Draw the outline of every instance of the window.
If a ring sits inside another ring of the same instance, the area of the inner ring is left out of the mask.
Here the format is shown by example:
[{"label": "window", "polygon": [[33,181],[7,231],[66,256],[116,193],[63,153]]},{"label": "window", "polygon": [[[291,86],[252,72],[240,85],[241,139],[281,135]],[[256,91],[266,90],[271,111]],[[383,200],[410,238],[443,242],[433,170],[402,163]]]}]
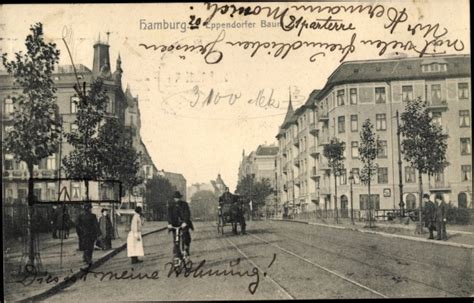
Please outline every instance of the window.
[{"label": "window", "polygon": [[7,98],[5,99],[4,112],[6,114],[10,114],[14,112],[13,100],[11,98]]},{"label": "window", "polygon": [[350,88],[350,104],[355,104],[359,103],[357,101],[357,88]]},{"label": "window", "polygon": [[388,168],[384,167],[386,168],[379,168],[377,169],[378,183],[381,184],[387,184],[388,182]]},{"label": "window", "polygon": [[405,199],[406,204],[406,208],[407,210],[411,210],[416,209],[416,196],[412,193],[408,193]]},{"label": "window", "polygon": [[385,140],[379,140],[378,142],[377,157],[382,158],[386,158],[387,156],[387,141]]},{"label": "window", "polygon": [[434,102],[440,102],[441,100],[441,85],[439,84],[432,84],[431,87],[431,101]]},{"label": "window", "polygon": [[460,139],[461,147],[461,155],[470,155],[471,153],[471,139],[469,138],[462,138]]},{"label": "window", "polygon": [[372,194],[371,197],[370,202],[371,202],[369,206],[369,196],[366,194],[360,194],[359,199],[360,206],[360,210],[374,209],[378,210],[380,207],[380,196],[377,194]]},{"label": "window", "polygon": [[352,158],[359,158],[359,145],[358,141],[352,141],[351,144],[351,152]]},{"label": "window", "polygon": [[459,113],[460,120],[459,121],[459,126],[462,127],[470,127],[470,119],[469,110],[460,110]]},{"label": "window", "polygon": [[386,98],[385,87],[376,87],[375,90],[375,102],[378,103],[386,103]]},{"label": "window", "polygon": [[14,168],[14,162],[15,164],[14,156],[11,154],[5,154],[4,167],[5,170],[13,170]]},{"label": "window", "polygon": [[70,129],[71,133],[77,131],[78,129],[78,125],[74,123],[71,123],[70,125]]},{"label": "window", "polygon": [[461,167],[462,177],[462,181],[470,181],[472,176],[472,169],[471,165],[462,165]]},{"label": "window", "polygon": [[47,158],[47,163],[46,165],[48,170],[52,170],[56,169],[56,156],[57,155],[53,154]]},{"label": "window", "polygon": [[414,167],[405,167],[405,182],[408,183],[415,183],[416,181],[416,171]]},{"label": "window", "polygon": [[358,168],[353,168],[352,171],[353,176],[353,180],[354,184],[359,184],[360,182],[360,169]]},{"label": "window", "polygon": [[469,97],[469,92],[468,83],[458,83],[458,98],[461,99],[468,99]]},{"label": "window", "polygon": [[71,99],[70,103],[71,113],[76,113],[77,111],[77,107],[79,103],[80,98],[76,96],[72,96],[74,97],[71,97]]},{"label": "window", "polygon": [[44,159],[41,159],[38,165],[38,168],[41,169],[47,169],[47,158],[42,158]]},{"label": "window", "polygon": [[442,113],[440,112],[432,112],[432,120],[435,125],[441,126],[442,124]]},{"label": "window", "polygon": [[107,102],[107,105],[106,112],[110,114],[114,114],[115,112],[114,103],[112,99],[111,101],[110,97]]},{"label": "window", "polygon": [[41,188],[34,188],[33,190],[35,198],[36,199],[40,201],[41,201],[42,197],[42,192]]},{"label": "window", "polygon": [[351,115],[351,131],[353,132],[357,132],[358,130],[358,116],[356,115]]},{"label": "window", "polygon": [[409,85],[405,86],[402,86],[402,101],[404,102],[408,102],[413,100],[413,86]]},{"label": "window", "polygon": [[342,169],[344,170],[341,170],[339,178],[340,182],[340,185],[344,185],[347,184],[347,173],[346,169]]},{"label": "window", "polygon": [[340,133],[344,133],[345,131],[345,116],[341,116],[339,117],[338,118],[338,132]]},{"label": "window", "polygon": [[345,103],[345,92],[342,88],[342,90],[338,90],[337,93],[337,105],[340,106],[344,105]]},{"label": "window", "polygon": [[80,191],[81,185],[79,182],[71,182],[71,198],[74,199],[80,199],[81,195]]},{"label": "window", "polygon": [[386,114],[376,114],[376,130],[386,130]]}]

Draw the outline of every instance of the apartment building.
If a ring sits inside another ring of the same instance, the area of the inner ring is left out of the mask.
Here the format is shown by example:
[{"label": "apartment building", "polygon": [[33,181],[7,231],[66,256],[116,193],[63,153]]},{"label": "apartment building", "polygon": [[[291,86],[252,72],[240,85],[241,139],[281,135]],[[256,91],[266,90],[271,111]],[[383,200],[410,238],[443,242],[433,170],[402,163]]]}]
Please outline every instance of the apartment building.
[{"label": "apartment building", "polygon": [[[338,209],[350,209],[350,182],[353,190],[352,201],[354,209],[365,210],[368,206],[367,186],[361,183],[358,176],[362,166],[358,152],[361,125],[366,119],[370,119],[381,142],[377,160],[378,170],[372,182],[373,200],[377,209],[394,209],[400,207],[397,129],[397,114],[404,111],[406,103],[417,98],[427,101],[434,121],[442,126],[448,137],[447,166],[443,172],[432,176],[423,176],[424,192],[442,193],[447,201],[458,207],[472,207],[471,100],[470,55],[451,55],[426,58],[400,58],[344,62],[331,74],[323,88],[312,92],[304,105],[294,111],[290,104],[284,121],[279,130],[277,137],[280,149],[277,171],[279,187],[278,199],[296,212],[308,210],[334,208],[334,180],[322,151],[333,136],[345,144],[345,169],[337,179],[338,189]],[[407,209],[419,206],[418,174],[402,157],[402,169],[403,201]]]}]

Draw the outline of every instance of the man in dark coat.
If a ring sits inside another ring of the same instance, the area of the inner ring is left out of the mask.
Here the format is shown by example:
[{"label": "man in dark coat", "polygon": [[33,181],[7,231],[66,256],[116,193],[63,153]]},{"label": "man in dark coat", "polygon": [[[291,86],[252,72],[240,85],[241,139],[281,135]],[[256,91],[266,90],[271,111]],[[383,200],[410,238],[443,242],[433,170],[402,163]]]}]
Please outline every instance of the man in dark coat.
[{"label": "man in dark coat", "polygon": [[435,198],[436,214],[436,224],[437,236],[437,240],[447,240],[446,228],[447,214],[447,205],[444,201],[442,194],[437,193]]},{"label": "man in dark coat", "polygon": [[427,239],[434,239],[433,231],[435,230],[435,215],[436,209],[435,205],[430,199],[430,198],[429,194],[425,193],[423,196],[424,206],[424,211],[423,218],[424,216],[425,227],[427,227],[429,231],[429,238]]},{"label": "man in dark coat", "polygon": [[83,249],[84,251],[83,256],[83,260],[86,264],[91,265],[92,263],[92,256],[94,248],[95,243],[100,234],[100,231],[96,215],[91,212],[92,205],[88,203],[84,205],[84,211],[78,218],[77,226],[78,230],[78,234],[82,240]]},{"label": "man in dark coat", "polygon": [[101,233],[100,240],[100,245],[103,250],[111,249],[111,242],[113,235],[113,228],[111,220],[109,216],[108,215],[108,210],[104,208],[101,212],[103,214],[102,215],[99,219],[100,235]]},{"label": "man in dark coat", "polygon": [[[173,200],[168,203],[168,228],[175,227],[182,227],[182,237],[187,255],[190,256],[190,248],[191,238],[189,230],[194,230],[194,228],[191,219],[191,215],[188,203],[181,200],[182,196],[180,192],[176,191],[174,195]],[[175,258],[181,257],[180,249],[175,244],[173,247],[173,254]],[[176,230],[172,228],[173,240],[176,234]]]}]

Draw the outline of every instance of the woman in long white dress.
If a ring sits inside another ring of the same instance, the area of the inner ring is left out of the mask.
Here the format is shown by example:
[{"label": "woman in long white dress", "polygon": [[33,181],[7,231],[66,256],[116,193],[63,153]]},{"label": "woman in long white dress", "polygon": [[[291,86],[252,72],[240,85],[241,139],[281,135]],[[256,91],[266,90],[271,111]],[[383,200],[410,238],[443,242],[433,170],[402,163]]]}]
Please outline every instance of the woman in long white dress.
[{"label": "woman in long white dress", "polygon": [[135,213],[133,216],[131,223],[131,229],[128,234],[127,241],[127,254],[131,259],[132,264],[144,262],[137,258],[144,256],[143,242],[141,233],[142,229],[142,220],[141,218],[142,208],[139,206],[135,208]]}]

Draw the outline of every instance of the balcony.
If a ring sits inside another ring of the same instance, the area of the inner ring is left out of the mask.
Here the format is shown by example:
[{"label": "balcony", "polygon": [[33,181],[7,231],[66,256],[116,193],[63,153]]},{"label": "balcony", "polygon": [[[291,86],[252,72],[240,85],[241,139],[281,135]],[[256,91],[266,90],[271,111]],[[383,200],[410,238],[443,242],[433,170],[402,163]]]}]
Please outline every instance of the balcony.
[{"label": "balcony", "polygon": [[431,191],[451,191],[451,184],[448,182],[441,181],[437,182],[432,180],[429,185],[430,192]]},{"label": "balcony", "polygon": [[298,132],[298,138],[300,138],[304,136],[306,129],[306,127],[302,129]]},{"label": "balcony", "polygon": [[300,166],[300,161],[299,157],[295,157],[297,158],[293,159],[293,164],[298,167]]},{"label": "balcony", "polygon": [[316,158],[320,152],[317,146],[311,146],[309,150],[310,151],[310,155]]},{"label": "balcony", "polygon": [[282,154],[285,158],[287,155],[287,150],[285,149],[282,150]]},{"label": "balcony", "polygon": [[293,145],[296,147],[299,147],[300,144],[298,139],[296,139],[293,141]]},{"label": "balcony", "polygon": [[323,161],[319,163],[319,171],[326,172],[331,170],[331,169],[326,161]]},{"label": "balcony", "polygon": [[3,173],[3,178],[6,178],[11,180],[14,179],[27,179],[28,177],[28,172],[25,170],[4,170]]},{"label": "balcony", "polygon": [[313,201],[317,201],[319,200],[317,194],[318,193],[310,193],[310,199]]},{"label": "balcony", "polygon": [[319,130],[317,126],[316,122],[314,122],[310,124],[309,127],[309,131],[312,135],[316,135],[317,134]]},{"label": "balcony", "polygon": [[327,112],[319,112],[318,115],[318,120],[321,121],[329,121],[329,116]]},{"label": "balcony", "polygon": [[282,168],[282,172],[283,174],[287,174],[288,170],[288,166],[286,163]]},{"label": "balcony", "polygon": [[448,109],[448,105],[446,100],[435,100],[437,101],[432,100],[428,105],[428,109],[433,110],[446,110]]},{"label": "balcony", "polygon": [[310,177],[313,179],[317,179],[321,176],[318,173],[317,168],[316,170],[316,166],[313,166],[310,172]]},{"label": "balcony", "polygon": [[286,193],[288,190],[288,188],[286,184],[284,186],[283,184],[283,189]]},{"label": "balcony", "polygon": [[299,176],[294,179],[294,184],[299,187],[301,183],[301,177]]},{"label": "balcony", "polygon": [[318,144],[320,146],[328,145],[330,143],[329,136],[325,135],[327,134],[323,134],[319,137]]}]

